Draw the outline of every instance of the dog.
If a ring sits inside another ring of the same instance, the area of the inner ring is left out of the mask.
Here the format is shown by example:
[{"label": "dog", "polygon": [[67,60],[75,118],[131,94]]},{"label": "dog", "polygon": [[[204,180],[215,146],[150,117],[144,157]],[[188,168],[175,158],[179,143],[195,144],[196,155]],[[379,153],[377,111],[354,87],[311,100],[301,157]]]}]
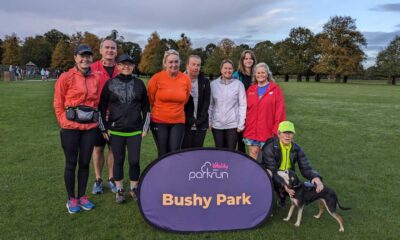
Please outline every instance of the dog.
[{"label": "dog", "polygon": [[323,189],[320,193],[317,193],[315,185],[309,182],[301,183],[295,172],[291,170],[284,171],[278,171],[277,173],[284,181],[287,187],[294,190],[295,192],[294,196],[290,196],[291,204],[287,217],[282,220],[289,221],[293,213],[295,207],[298,207],[298,212],[296,224],[294,225],[299,228],[302,217],[302,212],[305,206],[312,202],[316,200],[320,200],[319,205],[319,210],[318,214],[313,216],[317,219],[320,218],[323,212],[325,207],[330,215],[338,222],[339,226],[339,232],[344,232],[344,226],[343,219],[336,211],[337,206],[343,210],[350,210],[351,208],[342,207],[339,203],[336,193],[330,188],[325,185]]}]

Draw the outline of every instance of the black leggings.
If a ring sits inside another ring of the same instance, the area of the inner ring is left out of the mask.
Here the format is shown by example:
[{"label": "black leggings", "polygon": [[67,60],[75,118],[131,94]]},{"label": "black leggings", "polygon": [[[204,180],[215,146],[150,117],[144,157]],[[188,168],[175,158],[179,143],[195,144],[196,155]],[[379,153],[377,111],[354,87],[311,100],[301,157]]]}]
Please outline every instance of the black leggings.
[{"label": "black leggings", "polygon": [[111,147],[113,151],[114,157],[113,176],[116,181],[121,181],[124,177],[124,173],[123,168],[124,166],[126,147],[128,151],[129,173],[130,181],[138,181],[140,173],[140,165],[139,165],[141,145],[142,138],[141,134],[135,136],[129,137],[125,137],[113,135],[110,136],[110,141]]},{"label": "black leggings", "polygon": [[152,134],[156,144],[158,151],[158,157],[165,155],[167,153],[179,150],[181,149],[182,142],[184,137],[185,125],[181,123],[175,124],[169,124],[157,123],[151,122],[151,128]]},{"label": "black leggings", "polygon": [[85,195],[87,184],[89,172],[89,165],[91,157],[93,151],[94,143],[96,135],[96,129],[86,130],[81,130],[61,129],[60,134],[61,140],[61,144],[64,151],[66,164],[65,167],[64,176],[65,184],[69,199],[70,198],[75,198],[75,173],[77,164],[79,163],[78,174],[78,192],[77,199]]},{"label": "black leggings", "polygon": [[206,135],[207,129],[203,130],[194,130],[186,129],[185,132],[183,141],[182,145],[182,149],[189,148],[199,147],[203,147],[204,141]]},{"label": "black leggings", "polygon": [[237,132],[237,128],[227,129],[218,129],[212,128],[213,137],[214,137],[215,146],[221,148],[227,148],[235,150],[236,148],[237,140],[238,136]]},{"label": "black leggings", "polygon": [[241,133],[238,133],[237,150],[246,154],[246,149],[245,145],[243,141],[243,132],[239,132]]}]

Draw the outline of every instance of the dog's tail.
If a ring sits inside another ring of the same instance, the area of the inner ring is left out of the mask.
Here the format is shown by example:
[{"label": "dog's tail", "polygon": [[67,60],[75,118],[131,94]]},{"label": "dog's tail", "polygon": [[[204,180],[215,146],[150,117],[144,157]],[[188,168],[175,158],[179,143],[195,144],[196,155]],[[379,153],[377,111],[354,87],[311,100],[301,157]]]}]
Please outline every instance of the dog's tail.
[{"label": "dog's tail", "polygon": [[353,208],[345,207],[341,206],[339,202],[339,200],[337,200],[337,204],[340,209],[345,210],[350,210]]}]

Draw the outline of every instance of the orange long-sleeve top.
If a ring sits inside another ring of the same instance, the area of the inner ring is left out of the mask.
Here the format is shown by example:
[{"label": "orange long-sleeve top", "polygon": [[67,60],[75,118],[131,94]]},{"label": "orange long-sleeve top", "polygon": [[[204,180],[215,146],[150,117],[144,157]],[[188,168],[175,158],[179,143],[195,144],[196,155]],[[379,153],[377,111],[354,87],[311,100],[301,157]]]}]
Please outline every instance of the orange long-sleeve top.
[{"label": "orange long-sleeve top", "polygon": [[187,75],[179,71],[176,77],[172,77],[164,70],[153,75],[148,84],[148,95],[151,108],[151,118],[152,122],[173,124],[180,123],[185,123],[185,118],[184,107],[190,95],[191,87],[191,81]]}]

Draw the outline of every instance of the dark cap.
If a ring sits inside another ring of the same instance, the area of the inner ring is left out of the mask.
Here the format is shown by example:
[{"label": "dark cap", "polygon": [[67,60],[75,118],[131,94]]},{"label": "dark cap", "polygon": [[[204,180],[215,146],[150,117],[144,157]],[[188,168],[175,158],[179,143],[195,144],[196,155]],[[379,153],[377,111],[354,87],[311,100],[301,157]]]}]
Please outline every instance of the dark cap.
[{"label": "dark cap", "polygon": [[77,55],[88,54],[93,55],[93,52],[90,46],[83,44],[82,45],[78,45],[76,49],[75,50],[75,55]]},{"label": "dark cap", "polygon": [[123,55],[119,56],[117,62],[120,63],[125,62],[129,62],[133,64],[134,64],[134,62],[133,58],[129,55],[125,53],[126,54],[121,54]]}]

